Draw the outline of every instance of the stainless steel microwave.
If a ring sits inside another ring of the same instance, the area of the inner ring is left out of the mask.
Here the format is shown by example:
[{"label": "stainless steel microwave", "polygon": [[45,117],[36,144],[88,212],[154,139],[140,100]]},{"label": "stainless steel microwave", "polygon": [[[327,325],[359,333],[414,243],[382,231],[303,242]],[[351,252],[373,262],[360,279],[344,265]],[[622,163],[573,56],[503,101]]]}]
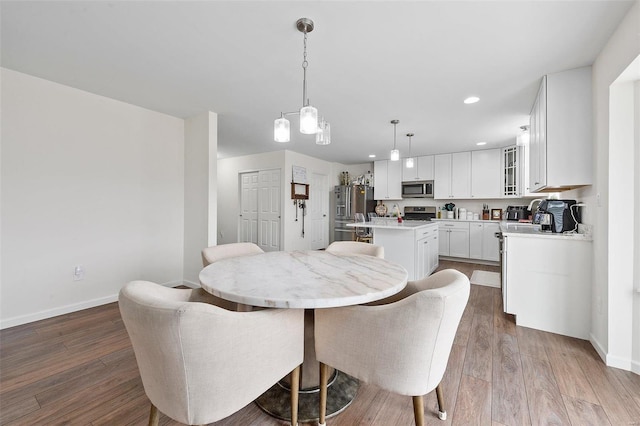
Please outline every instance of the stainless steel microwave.
[{"label": "stainless steel microwave", "polygon": [[433,198],[433,180],[424,181],[404,182],[402,184],[402,198]]}]

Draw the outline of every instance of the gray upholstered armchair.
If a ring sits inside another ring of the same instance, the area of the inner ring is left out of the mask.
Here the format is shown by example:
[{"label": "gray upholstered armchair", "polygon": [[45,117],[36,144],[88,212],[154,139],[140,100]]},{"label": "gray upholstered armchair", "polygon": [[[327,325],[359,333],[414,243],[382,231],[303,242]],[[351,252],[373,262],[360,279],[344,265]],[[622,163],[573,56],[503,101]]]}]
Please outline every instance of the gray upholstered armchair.
[{"label": "gray upholstered armchair", "polygon": [[395,393],[413,397],[414,411],[416,425],[423,426],[424,420],[423,395],[436,389],[439,407],[439,417],[444,420],[446,416],[440,384],[446,368],[450,352],[459,323],[469,297],[470,285],[468,278],[458,271],[450,269],[441,271],[421,280],[409,282],[403,291],[387,299],[371,304],[328,309],[316,309],[315,314],[315,339],[316,355],[320,365],[320,425],[325,423],[325,415],[328,365],[366,382]]},{"label": "gray upholstered armchair", "polygon": [[291,409],[292,425],[297,423],[297,391],[299,380],[299,367],[303,360],[304,324],[303,310],[291,309],[277,309],[248,312],[229,311],[211,304],[199,302],[203,295],[197,290],[167,288],[147,281],[134,281],[124,286],[120,292],[119,303],[121,314],[132,343],[145,391],[151,402],[150,424],[158,424],[158,410],[175,420],[190,425],[211,423],[231,415],[255,399],[279,380],[291,372]]},{"label": "gray upholstered armchair", "polygon": [[331,243],[325,251],[334,253],[357,254],[363,254],[373,256],[380,258],[384,258],[384,247],[377,245],[362,242],[348,241],[339,241]]}]

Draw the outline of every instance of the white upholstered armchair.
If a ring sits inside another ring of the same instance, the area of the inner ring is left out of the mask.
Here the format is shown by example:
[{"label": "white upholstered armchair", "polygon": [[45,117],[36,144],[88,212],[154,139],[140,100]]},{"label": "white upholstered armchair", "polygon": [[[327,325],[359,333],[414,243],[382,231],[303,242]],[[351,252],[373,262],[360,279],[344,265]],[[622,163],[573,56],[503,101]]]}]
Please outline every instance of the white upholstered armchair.
[{"label": "white upholstered armchair", "polygon": [[205,267],[214,262],[227,258],[264,253],[264,251],[256,244],[249,242],[242,242],[240,243],[232,243],[213,246],[205,248],[202,251],[203,266]]},{"label": "white upholstered armchair", "polygon": [[441,390],[439,386],[445,371],[455,335],[469,296],[470,286],[468,278],[459,271],[450,269],[441,271],[421,280],[409,282],[403,291],[389,298],[371,304],[328,309],[316,309],[315,314],[315,339],[316,355],[320,365],[320,425],[325,423],[327,373],[328,365],[366,382],[376,385],[388,391],[413,397],[414,412],[416,425],[423,426],[424,420],[423,395],[436,389],[439,407],[439,417],[444,420],[446,416]]},{"label": "white upholstered armchair", "polygon": [[327,247],[326,251],[331,253],[356,254],[363,254],[373,256],[380,258],[384,258],[384,247],[377,245],[362,242],[348,241],[337,241],[332,243]]},{"label": "white upholstered armchair", "polygon": [[119,296],[119,305],[122,317],[132,343],[145,391],[151,402],[150,424],[157,424],[159,411],[175,420],[189,425],[208,424],[229,416],[254,400],[279,380],[291,372],[291,411],[292,424],[296,425],[299,375],[299,367],[303,360],[304,324],[303,310],[291,309],[277,309],[248,312],[234,312],[197,300],[206,301],[197,290],[167,288],[147,281],[135,281],[123,286]]}]

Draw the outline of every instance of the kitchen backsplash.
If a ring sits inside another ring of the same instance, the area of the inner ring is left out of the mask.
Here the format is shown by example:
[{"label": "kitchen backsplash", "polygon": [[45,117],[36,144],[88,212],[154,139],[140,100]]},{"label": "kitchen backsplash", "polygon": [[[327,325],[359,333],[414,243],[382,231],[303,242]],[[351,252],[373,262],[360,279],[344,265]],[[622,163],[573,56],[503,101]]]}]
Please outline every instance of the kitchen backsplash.
[{"label": "kitchen backsplash", "polygon": [[389,212],[393,212],[393,207],[396,203],[404,215],[404,206],[436,206],[438,210],[447,203],[454,203],[456,208],[465,208],[467,212],[478,213],[482,218],[483,205],[488,205],[489,210],[494,209],[500,209],[504,212],[508,206],[528,206],[531,199],[515,198],[513,199],[495,199],[471,200],[445,200],[423,199],[412,199],[389,201],[384,202]]}]

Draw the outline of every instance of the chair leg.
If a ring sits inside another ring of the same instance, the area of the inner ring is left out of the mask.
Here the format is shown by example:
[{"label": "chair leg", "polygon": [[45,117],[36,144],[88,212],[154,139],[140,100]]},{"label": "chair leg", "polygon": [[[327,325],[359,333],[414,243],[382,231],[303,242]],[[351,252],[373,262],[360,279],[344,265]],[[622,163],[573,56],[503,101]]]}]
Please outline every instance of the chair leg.
[{"label": "chair leg", "polygon": [[158,426],[159,420],[159,413],[157,408],[152,402],[151,405],[149,418],[149,422],[148,425],[151,426]]},{"label": "chair leg", "polygon": [[416,426],[424,426],[424,413],[423,396],[422,395],[418,396],[413,396],[413,403],[415,423]]},{"label": "chair leg", "polygon": [[438,417],[442,420],[446,420],[447,416],[447,413],[445,408],[441,384],[439,384],[436,388],[436,393],[438,404]]},{"label": "chair leg", "polygon": [[291,404],[291,426],[297,426],[298,418],[298,402],[299,394],[300,372],[300,366],[298,366],[291,372],[290,383],[290,388],[291,396],[290,394]]},{"label": "chair leg", "polygon": [[329,369],[327,365],[323,363],[319,363],[320,384],[319,397],[320,402],[319,409],[319,426],[326,426],[326,421],[325,417],[326,415],[327,391],[328,373]]}]

